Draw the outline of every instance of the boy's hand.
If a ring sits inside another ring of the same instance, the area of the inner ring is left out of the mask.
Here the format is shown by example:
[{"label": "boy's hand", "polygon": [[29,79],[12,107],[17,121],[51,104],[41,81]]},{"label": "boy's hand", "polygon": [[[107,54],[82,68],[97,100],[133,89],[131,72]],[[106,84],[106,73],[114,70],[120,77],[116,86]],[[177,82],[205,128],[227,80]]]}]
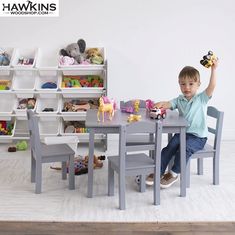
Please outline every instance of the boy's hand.
[{"label": "boy's hand", "polygon": [[218,56],[217,58],[213,60],[213,65],[212,63],[211,69],[216,69],[218,66],[219,61]]},{"label": "boy's hand", "polygon": [[158,102],[154,104],[155,109],[156,108],[160,108],[169,109],[171,108],[171,103],[168,101],[161,101],[163,102]]}]

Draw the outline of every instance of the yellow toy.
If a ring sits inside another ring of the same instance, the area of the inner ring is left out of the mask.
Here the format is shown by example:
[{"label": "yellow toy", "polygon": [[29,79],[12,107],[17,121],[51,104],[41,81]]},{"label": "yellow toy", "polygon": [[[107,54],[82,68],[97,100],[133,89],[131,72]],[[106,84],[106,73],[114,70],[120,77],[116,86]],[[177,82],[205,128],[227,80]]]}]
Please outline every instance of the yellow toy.
[{"label": "yellow toy", "polygon": [[138,113],[139,111],[140,100],[135,100],[134,103],[134,109],[135,113]]},{"label": "yellow toy", "polygon": [[129,122],[134,122],[142,120],[141,119],[141,115],[130,114],[130,115],[127,120]]},{"label": "yellow toy", "polygon": [[104,103],[103,97],[100,97],[99,100],[99,105],[97,115],[97,120],[100,121],[100,117],[99,119],[100,113],[102,113],[102,122],[104,122],[104,114],[107,112],[109,115],[109,120],[113,120],[112,119],[114,115],[114,103]]},{"label": "yellow toy", "polygon": [[203,56],[203,58],[200,62],[204,67],[208,68],[212,66],[213,65],[213,61],[217,59],[217,56],[211,51],[209,51],[207,55]]}]

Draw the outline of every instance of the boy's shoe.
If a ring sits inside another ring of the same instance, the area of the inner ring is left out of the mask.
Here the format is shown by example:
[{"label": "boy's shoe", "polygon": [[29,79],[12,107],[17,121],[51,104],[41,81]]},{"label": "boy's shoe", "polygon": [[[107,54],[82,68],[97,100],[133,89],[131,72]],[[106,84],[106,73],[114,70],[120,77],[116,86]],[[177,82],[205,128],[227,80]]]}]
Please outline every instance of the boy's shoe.
[{"label": "boy's shoe", "polygon": [[154,174],[149,174],[147,178],[146,179],[145,183],[147,184],[145,185],[152,186],[154,183]]},{"label": "boy's shoe", "polygon": [[164,174],[160,181],[160,184],[161,188],[168,188],[174,184],[174,183],[178,181],[178,174],[176,177],[172,177],[174,176],[169,172],[165,174]]}]

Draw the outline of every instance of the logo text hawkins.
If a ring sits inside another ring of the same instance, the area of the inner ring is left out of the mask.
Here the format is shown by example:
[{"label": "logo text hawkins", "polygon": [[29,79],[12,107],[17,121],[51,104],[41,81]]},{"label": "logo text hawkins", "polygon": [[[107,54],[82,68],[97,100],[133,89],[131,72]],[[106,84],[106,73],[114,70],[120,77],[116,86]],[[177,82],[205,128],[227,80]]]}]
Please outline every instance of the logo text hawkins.
[{"label": "logo text hawkins", "polygon": [[0,9],[0,16],[6,16],[8,17],[13,16],[11,17],[18,16],[48,16],[52,17],[54,16],[58,16],[59,9],[58,1],[60,0],[34,0],[32,1],[28,0],[24,2],[19,0],[8,0],[3,0],[5,1],[0,0],[1,4]]}]

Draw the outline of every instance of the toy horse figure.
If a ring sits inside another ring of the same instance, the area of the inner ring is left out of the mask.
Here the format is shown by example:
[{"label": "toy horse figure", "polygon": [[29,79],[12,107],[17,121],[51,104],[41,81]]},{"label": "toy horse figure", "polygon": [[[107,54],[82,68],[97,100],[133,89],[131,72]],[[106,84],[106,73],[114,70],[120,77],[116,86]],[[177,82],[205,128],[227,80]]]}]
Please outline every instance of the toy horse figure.
[{"label": "toy horse figure", "polygon": [[109,115],[109,120],[113,120],[112,119],[114,115],[114,111],[115,107],[114,108],[115,103],[110,101],[110,103],[105,103],[103,98],[108,98],[106,97],[100,97],[99,100],[99,105],[97,115],[97,120],[100,121],[100,117],[99,119],[100,113],[102,113],[102,120],[104,123],[104,114],[107,112]]}]

